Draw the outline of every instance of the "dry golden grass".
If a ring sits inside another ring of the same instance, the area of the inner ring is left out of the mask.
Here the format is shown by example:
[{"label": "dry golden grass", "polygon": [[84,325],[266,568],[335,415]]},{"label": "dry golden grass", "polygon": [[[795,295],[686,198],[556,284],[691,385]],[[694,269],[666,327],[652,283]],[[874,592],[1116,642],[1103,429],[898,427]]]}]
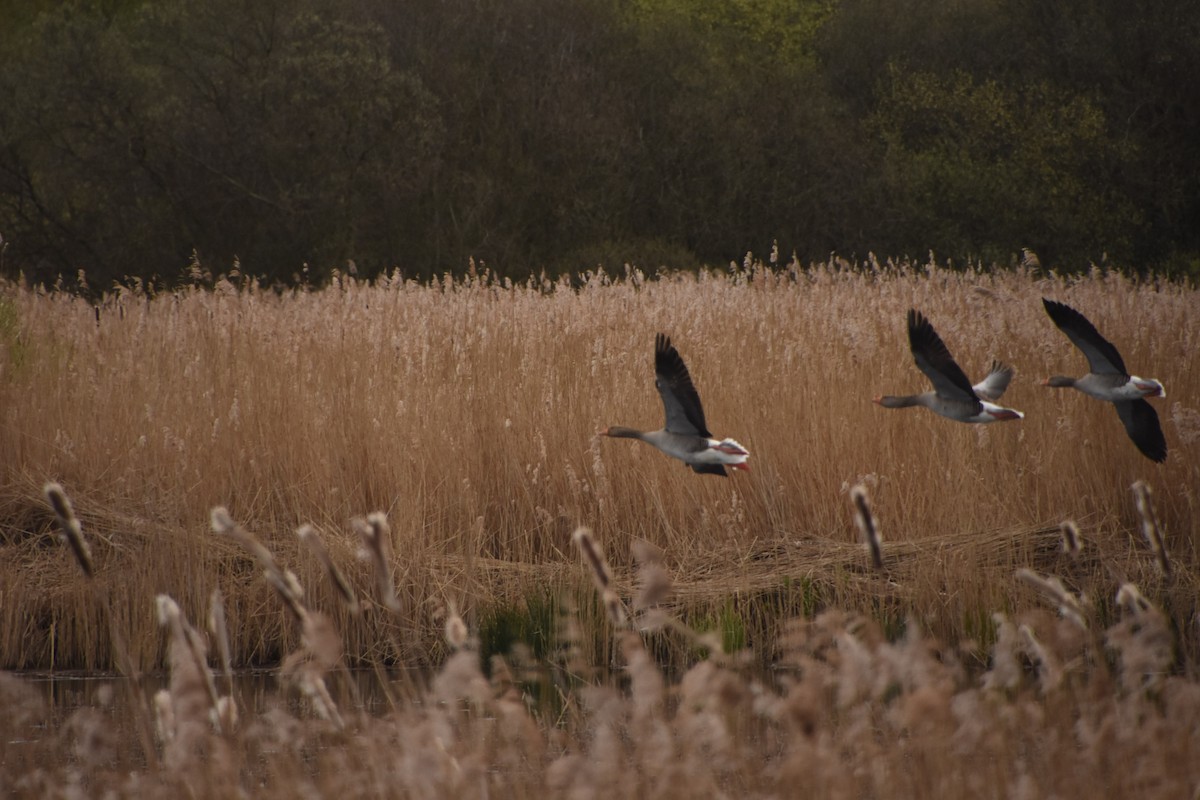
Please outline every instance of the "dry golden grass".
[{"label": "dry golden grass", "polygon": [[[992,635],[991,611],[1027,606],[1030,593],[1011,579],[1017,567],[1063,572],[1072,586],[1106,598],[1130,580],[1182,625],[1184,651],[1194,653],[1200,435],[1200,297],[1180,284],[1136,284],[1112,274],[1067,280],[1021,272],[961,273],[928,266],[851,269],[835,263],[800,271],[751,269],[645,280],[640,275],[515,286],[478,278],[423,287],[399,280],[282,294],[232,285],[153,296],[126,292],[108,297],[97,310],[83,300],[9,285],[0,294],[0,500],[0,667],[112,666],[109,627],[126,630],[132,669],[149,669],[167,658],[148,608],[156,594],[171,593],[187,617],[202,616],[214,588],[224,593],[233,663],[273,663],[298,646],[298,633],[238,543],[209,531],[209,512],[217,505],[266,543],[309,590],[308,604],[333,615],[351,659],[437,660],[437,611],[452,600],[472,626],[485,610],[563,586],[587,587],[569,538],[577,524],[589,525],[612,560],[618,594],[630,590],[630,543],[640,537],[662,548],[689,620],[733,611],[768,650],[777,630],[761,620],[765,602],[786,617],[827,604],[897,622],[911,615],[945,641]],[[1155,401],[1172,454],[1163,466],[1149,462],[1129,443],[1113,410],[1084,396],[1037,385],[1050,372],[1081,373],[1085,361],[1042,312],[1042,295],[1066,301],[1094,320],[1138,374],[1163,380],[1168,397]],[[598,439],[594,432],[610,423],[655,428],[662,420],[651,369],[654,332],[669,332],[690,368],[714,434],[734,437],[751,449],[751,471],[726,480],[698,475],[640,443]],[[1027,413],[1024,421],[970,428],[916,409],[890,412],[869,402],[875,394],[926,388],[908,353],[903,318],[910,306],[925,312],[969,375],[978,379],[994,356],[1018,372],[1004,402]],[[354,560],[361,541],[351,521],[376,511],[387,513],[398,612],[350,614],[295,530],[310,524],[357,594],[375,597],[372,565]],[[40,493],[49,479],[65,486],[91,547],[97,577],[85,586],[49,536],[54,516]],[[1165,578],[1140,531],[1131,486],[1139,478],[1151,486],[1173,572]],[[875,571],[860,541],[848,494],[857,483],[866,486],[881,537],[883,570]],[[1060,554],[1059,524],[1075,520],[1084,546],[1078,560]]]}]

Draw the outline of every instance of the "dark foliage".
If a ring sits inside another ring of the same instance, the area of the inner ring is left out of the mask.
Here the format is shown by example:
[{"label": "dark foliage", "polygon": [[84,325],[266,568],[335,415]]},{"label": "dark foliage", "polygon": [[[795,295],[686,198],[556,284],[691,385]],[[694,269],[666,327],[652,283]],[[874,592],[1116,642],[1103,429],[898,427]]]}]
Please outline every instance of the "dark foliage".
[{"label": "dark foliage", "polygon": [[201,4],[108,1],[57,5],[9,1],[0,53],[0,273],[46,283],[85,270],[93,289],[130,276],[172,283],[197,259],[212,271],[241,270],[276,282],[315,281],[350,264],[365,277],[394,267],[415,278],[464,269],[470,257],[509,277],[634,262],[646,268],[721,263],[778,246],[809,261],[835,251],[1011,262],[1028,246],[1050,267],[1071,270],[1102,262],[1139,270],[1200,271],[1200,6],[1183,0],[1154,0],[1133,14],[1115,2],[825,0],[698,3],[693,0],[360,0],[336,4],[313,0],[222,0]]}]

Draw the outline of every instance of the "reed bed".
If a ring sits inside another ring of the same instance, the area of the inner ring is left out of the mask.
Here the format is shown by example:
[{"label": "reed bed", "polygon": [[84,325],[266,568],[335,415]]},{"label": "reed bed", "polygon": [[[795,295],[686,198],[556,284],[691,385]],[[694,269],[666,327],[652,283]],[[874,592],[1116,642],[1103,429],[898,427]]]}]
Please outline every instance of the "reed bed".
[{"label": "reed bed", "polygon": [[[584,523],[612,557],[615,591],[630,590],[634,540],[660,548],[677,584],[674,610],[690,622],[737,617],[758,653],[776,652],[784,620],[830,607],[868,615],[898,633],[910,619],[942,642],[998,636],[991,614],[1028,605],[1014,569],[1062,569],[1072,588],[1106,598],[1131,581],[1176,623],[1182,653],[1195,654],[1200,412],[1198,296],[1191,287],[1098,273],[1073,279],[1031,270],[954,271],[932,264],[768,266],[749,259],[726,270],[648,278],[637,271],[511,284],[480,274],[421,285],[396,276],[369,283],[340,278],[321,290],[276,292],[239,279],[170,292],[118,289],[94,304],[73,296],[6,284],[0,295],[0,667],[105,669],[119,665],[108,630],[127,632],[127,671],[152,670],[170,657],[146,605],[156,595],[169,593],[187,618],[200,618],[217,588],[223,593],[232,664],[275,664],[299,647],[301,634],[244,548],[210,530],[210,510],[218,505],[272,550],[341,633],[349,661],[437,664],[446,656],[440,613],[452,600],[472,629],[483,628],[490,610],[546,596],[587,596],[570,537]],[[1064,300],[1089,316],[1139,374],[1164,381],[1168,398],[1155,401],[1172,454],[1161,467],[1139,456],[1109,406],[1037,385],[1047,374],[1083,372],[1084,360],[1041,311],[1041,296]],[[750,449],[752,471],[725,480],[698,475],[638,443],[600,439],[595,432],[611,423],[658,428],[662,412],[652,381],[654,332],[670,333],[696,380],[713,433],[736,438]],[[903,317],[910,306],[926,313],[966,371],[977,379],[994,357],[1017,367],[1005,404],[1026,412],[1025,420],[982,427],[955,424],[919,410],[888,411],[871,404],[874,394],[925,390],[907,349]],[[325,564],[295,533],[306,525],[357,596],[375,596],[379,570],[359,558],[365,514],[384,514],[395,596],[353,613]],[[90,544],[95,578],[83,585],[51,536],[54,514],[41,492],[46,480],[63,485]],[[868,491],[881,546],[878,569],[862,543],[850,496],[856,485]],[[1151,488],[1161,548],[1146,543],[1131,487],[1138,480]],[[1083,547],[1077,560],[1060,551],[1059,525],[1074,522]],[[610,659],[612,639],[599,635],[592,657]]]},{"label": "reed bed", "polygon": [[[836,798],[1189,797],[1200,791],[1200,741],[1192,734],[1200,705],[1200,683],[1172,668],[1174,635],[1168,617],[1131,582],[1120,585],[1112,624],[1102,628],[1093,603],[1053,576],[1022,568],[1010,579],[1035,591],[1035,601],[1019,614],[994,613],[997,634],[983,671],[971,669],[968,645],[946,645],[913,624],[900,637],[889,637],[873,619],[834,609],[787,623],[778,640],[773,670],[764,673],[746,653],[726,650],[718,637],[695,630],[666,609],[673,589],[664,551],[643,540],[634,541],[636,591],[623,600],[613,589],[613,571],[591,530],[578,529],[572,537],[611,621],[618,669],[600,668],[579,656],[580,617],[564,614],[552,654],[533,660],[519,650],[492,657],[486,673],[471,630],[452,605],[445,609],[444,635],[451,654],[430,679],[407,682],[405,698],[377,715],[336,701],[327,686],[338,681],[343,645],[327,616],[308,607],[295,577],[281,572],[271,550],[250,535],[234,535],[256,560],[303,634],[279,672],[283,685],[304,698],[304,706],[249,707],[210,667],[209,641],[225,649],[220,596],[214,594],[206,637],[168,594],[154,600],[169,654],[169,682],[150,699],[137,694],[115,708],[111,691],[96,693],[101,702],[47,724],[47,708],[20,678],[0,672],[0,710],[9,725],[0,742],[0,789],[6,797],[443,797],[823,797]],[[676,678],[654,663],[653,642],[668,633],[686,638],[707,654]],[[213,513],[214,528],[230,534],[237,526],[223,508]],[[553,701],[534,702],[538,685],[554,688]]]}]

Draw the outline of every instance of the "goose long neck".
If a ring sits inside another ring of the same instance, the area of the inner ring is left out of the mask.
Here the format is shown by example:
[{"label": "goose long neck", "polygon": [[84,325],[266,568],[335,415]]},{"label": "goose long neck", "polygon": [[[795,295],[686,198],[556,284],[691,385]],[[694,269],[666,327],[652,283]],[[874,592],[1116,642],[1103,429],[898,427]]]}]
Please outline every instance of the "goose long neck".
[{"label": "goose long neck", "polygon": [[888,408],[905,408],[926,405],[924,395],[905,395],[901,396],[882,396],[877,401],[879,405]]},{"label": "goose long neck", "polygon": [[1077,380],[1074,378],[1056,375],[1048,378],[1044,381],[1044,385],[1054,388],[1070,388],[1075,387]]},{"label": "goose long neck", "polygon": [[604,434],[614,438],[626,438],[635,439],[643,441],[647,440],[645,432],[632,428],[621,426],[610,426]]}]

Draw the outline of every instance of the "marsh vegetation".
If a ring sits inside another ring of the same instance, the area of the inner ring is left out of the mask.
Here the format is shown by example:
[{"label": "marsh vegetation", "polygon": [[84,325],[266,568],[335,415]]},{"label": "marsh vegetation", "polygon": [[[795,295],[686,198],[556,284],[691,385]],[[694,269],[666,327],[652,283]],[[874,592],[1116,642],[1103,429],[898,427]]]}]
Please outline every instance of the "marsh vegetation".
[{"label": "marsh vegetation", "polygon": [[[242,279],[160,293],[120,290],[96,303],[9,284],[0,296],[0,667],[171,672],[166,695],[133,698],[131,735],[115,738],[98,708],[37,732],[45,711],[17,677],[4,675],[0,703],[21,732],[3,743],[1,778],[14,795],[113,791],[116,795],[338,792],[351,796],[560,794],[578,796],[817,793],[832,797],[1186,795],[1195,789],[1197,505],[1200,379],[1191,365],[1200,345],[1196,292],[1184,284],[1135,282],[1112,273],[1069,279],[1034,271],[965,272],[918,264],[777,266],[750,261],[725,270],[647,278],[637,271],[515,284],[483,274],[426,283],[341,278],[322,290],[273,292]],[[1083,362],[1040,309],[1043,295],[1085,310],[1141,375],[1162,379],[1168,398],[1156,402],[1171,453],[1162,466],[1142,458],[1104,404],[1037,385]],[[735,436],[752,452],[752,472],[725,479],[698,475],[650,449],[594,435],[611,422],[658,424],[662,411],[652,385],[653,332],[663,330],[684,351],[714,433]],[[903,334],[907,308],[923,311],[972,375],[999,357],[1018,370],[1006,398],[1026,419],[984,429],[876,407],[870,399],[883,391],[922,389]],[[393,686],[393,705],[366,714],[321,695],[349,668],[400,665],[430,670]],[[303,711],[248,709],[229,693],[221,675],[244,665],[272,666],[305,703]],[[46,481],[62,485],[87,548],[62,546]],[[865,491],[880,538],[877,566],[860,540],[855,487]],[[603,558],[582,558],[574,532],[584,525]]]}]

